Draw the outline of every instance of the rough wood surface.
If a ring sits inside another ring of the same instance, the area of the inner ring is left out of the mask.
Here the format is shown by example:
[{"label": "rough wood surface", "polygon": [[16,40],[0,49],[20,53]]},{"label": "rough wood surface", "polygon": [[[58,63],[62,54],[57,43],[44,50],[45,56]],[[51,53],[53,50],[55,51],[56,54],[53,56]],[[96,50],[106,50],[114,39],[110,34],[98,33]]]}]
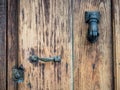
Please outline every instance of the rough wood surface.
[{"label": "rough wood surface", "polygon": [[114,49],[113,47],[114,59],[114,75],[115,83],[114,81],[115,85],[115,89],[113,90],[120,90],[120,0],[112,0],[112,18],[113,32],[113,43]]},{"label": "rough wood surface", "polygon": [[[24,82],[18,85],[18,90],[70,90],[71,84],[70,86],[71,80],[70,82],[71,75],[70,77],[71,65],[71,57],[72,51],[71,42],[71,38],[70,19],[70,0],[20,0],[19,17],[19,65],[22,64],[25,69],[25,78]],[[63,58],[61,62],[39,62],[38,64],[34,64],[30,63],[28,59],[31,54],[34,54],[40,57],[50,57],[59,55]]]},{"label": "rough wood surface", "polygon": [[6,90],[6,0],[0,0],[0,90]]},{"label": "rough wood surface", "polygon": [[7,83],[8,90],[16,90],[17,88],[17,84],[14,83],[12,79],[12,69],[16,64],[17,66],[17,62],[18,56],[17,58],[18,54],[18,31],[17,26],[18,28],[18,22],[17,24],[18,20],[17,21],[18,17],[17,19],[18,15],[17,12],[18,14],[17,10],[18,11],[17,5],[18,6],[17,0],[8,0],[8,15],[7,13],[8,17],[8,22],[7,37],[7,61],[8,59],[7,64],[8,66],[7,67],[8,71],[7,69],[7,80],[8,78]]},{"label": "rough wood surface", "polygon": [[[112,90],[113,85],[112,80],[113,80],[112,77],[112,46],[111,23],[111,4],[110,0],[74,0],[74,28],[73,26],[74,32],[74,89],[77,90]],[[89,43],[86,38],[86,36],[88,29],[88,24],[85,23],[85,11],[97,11],[95,10],[100,11],[101,15],[101,17],[99,27],[100,36],[98,41],[94,44]],[[118,46],[117,49],[119,50]]]}]

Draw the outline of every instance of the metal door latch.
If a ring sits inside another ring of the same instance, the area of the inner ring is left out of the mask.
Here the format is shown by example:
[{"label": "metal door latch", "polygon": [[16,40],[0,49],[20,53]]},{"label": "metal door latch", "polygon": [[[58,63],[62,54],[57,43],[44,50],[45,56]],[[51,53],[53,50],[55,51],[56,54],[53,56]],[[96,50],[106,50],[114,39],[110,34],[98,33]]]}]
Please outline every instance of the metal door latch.
[{"label": "metal door latch", "polygon": [[98,24],[100,20],[100,12],[99,11],[96,11],[92,12],[85,12],[85,20],[87,24],[88,22],[89,26],[87,36],[88,41],[90,41],[92,43],[96,42],[98,39],[99,35],[98,28]]},{"label": "metal door latch", "polygon": [[52,61],[57,62],[61,61],[61,57],[59,56],[57,56],[49,58],[41,58],[35,55],[31,55],[29,58],[29,61],[33,63],[37,63],[39,60],[44,62],[48,62]]},{"label": "metal door latch", "polygon": [[24,69],[22,65],[19,67],[14,66],[12,70],[12,80],[15,82],[19,83],[24,81]]}]

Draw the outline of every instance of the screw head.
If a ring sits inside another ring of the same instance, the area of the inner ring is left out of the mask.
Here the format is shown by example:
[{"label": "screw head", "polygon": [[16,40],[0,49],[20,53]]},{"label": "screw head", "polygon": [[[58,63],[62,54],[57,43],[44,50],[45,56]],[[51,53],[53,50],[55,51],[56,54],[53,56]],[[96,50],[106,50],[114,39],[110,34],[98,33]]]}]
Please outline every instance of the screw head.
[{"label": "screw head", "polygon": [[61,57],[59,56],[55,56],[54,59],[55,62],[57,62],[61,61]]},{"label": "screw head", "polygon": [[39,61],[39,57],[35,55],[31,55],[29,58],[29,61],[33,63],[35,63]]}]

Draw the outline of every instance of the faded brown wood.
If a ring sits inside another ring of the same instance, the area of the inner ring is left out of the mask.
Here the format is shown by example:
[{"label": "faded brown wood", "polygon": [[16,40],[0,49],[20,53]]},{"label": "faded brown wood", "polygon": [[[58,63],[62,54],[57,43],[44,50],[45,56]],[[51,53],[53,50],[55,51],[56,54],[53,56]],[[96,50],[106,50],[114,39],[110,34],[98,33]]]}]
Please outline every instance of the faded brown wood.
[{"label": "faded brown wood", "polygon": [[[111,36],[112,38],[111,31],[111,4],[110,0],[74,0],[74,22],[73,20],[74,25],[73,30],[74,28],[74,89],[77,90],[112,90],[113,87],[112,82],[113,78],[112,73],[112,43]],[[88,29],[88,24],[85,23],[85,11],[97,11],[95,10],[100,11],[101,15],[101,17],[99,27],[100,36],[98,41],[94,44],[89,43],[86,38],[86,36]],[[118,47],[117,49],[119,50]]]},{"label": "faded brown wood", "polygon": [[0,90],[6,90],[6,0],[0,0]]},{"label": "faded brown wood", "polygon": [[113,47],[114,51],[113,49],[114,57],[114,75],[115,83],[114,81],[115,85],[115,89],[113,90],[120,90],[120,49],[119,51],[120,47],[120,1],[118,0],[112,0],[112,18],[113,32],[113,43],[114,49]]},{"label": "faded brown wood", "polygon": [[17,62],[18,56],[17,58],[18,54],[18,31],[17,26],[18,28],[18,22],[17,24],[18,20],[17,21],[18,17],[17,19],[18,15],[18,10],[17,6],[18,8],[18,4],[17,1],[19,0],[8,0],[8,15],[7,13],[8,17],[8,22],[7,37],[7,61],[8,59],[7,64],[8,66],[7,67],[8,71],[7,69],[7,80],[8,78],[7,82],[7,86],[8,90],[16,90],[17,88],[17,84],[13,82],[12,77],[12,69],[16,64],[17,66]]},{"label": "faded brown wood", "polygon": [[[19,84],[18,89],[19,90],[66,90],[70,90],[71,84],[70,86],[71,80],[70,72],[71,70],[71,57],[72,47],[71,38],[70,19],[70,0],[20,0],[19,17],[19,65],[21,64],[24,66],[25,70],[25,78],[24,82]],[[59,55],[63,58],[61,62],[39,62],[38,64],[34,64],[30,63],[28,59],[31,54],[34,54],[40,57],[50,57]]]}]

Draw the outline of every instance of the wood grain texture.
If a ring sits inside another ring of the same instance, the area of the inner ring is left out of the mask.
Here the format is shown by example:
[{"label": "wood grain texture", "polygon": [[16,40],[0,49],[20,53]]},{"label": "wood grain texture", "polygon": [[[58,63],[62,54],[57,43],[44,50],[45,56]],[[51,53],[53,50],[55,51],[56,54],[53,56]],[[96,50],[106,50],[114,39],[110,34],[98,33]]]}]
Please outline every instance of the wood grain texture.
[{"label": "wood grain texture", "polygon": [[[73,20],[74,25],[73,30],[74,28],[74,90],[112,90],[113,87],[112,82],[113,78],[112,80],[112,51],[111,26],[111,4],[110,0],[74,0],[74,22]],[[85,23],[85,11],[100,11],[101,15],[101,17],[99,27],[100,36],[98,41],[96,43],[92,44],[87,41],[86,37],[88,29],[88,24]]]},{"label": "wood grain texture", "polygon": [[[70,77],[71,66],[70,61],[71,63],[71,57],[72,47],[71,38],[70,19],[70,0],[20,0],[19,17],[19,65],[21,64],[24,66],[25,70],[25,78],[24,82],[19,84],[18,89],[19,90],[70,90],[71,84],[70,86],[71,80],[70,82],[71,75]],[[61,62],[39,62],[38,64],[34,64],[30,63],[28,59],[31,54],[34,54],[40,57],[50,57],[59,55],[63,58]]]},{"label": "wood grain texture", "polygon": [[113,42],[114,50],[113,49],[114,56],[114,73],[115,85],[115,89],[113,90],[120,90],[120,49],[119,51],[120,47],[120,1],[118,0],[112,0],[112,18],[113,32]]},{"label": "wood grain texture", "polygon": [[0,0],[0,90],[6,90],[6,0]]},{"label": "wood grain texture", "polygon": [[12,69],[16,64],[17,66],[18,54],[18,28],[17,30],[18,24],[18,7],[17,9],[18,5],[17,0],[8,0],[8,9],[7,14],[8,12],[7,16],[8,14],[7,18],[8,16],[8,22],[7,37],[7,66],[8,64],[7,69],[8,69],[7,72],[7,77],[8,81],[7,79],[7,84],[8,90],[16,90],[17,88],[17,84],[13,82],[12,77]]}]

